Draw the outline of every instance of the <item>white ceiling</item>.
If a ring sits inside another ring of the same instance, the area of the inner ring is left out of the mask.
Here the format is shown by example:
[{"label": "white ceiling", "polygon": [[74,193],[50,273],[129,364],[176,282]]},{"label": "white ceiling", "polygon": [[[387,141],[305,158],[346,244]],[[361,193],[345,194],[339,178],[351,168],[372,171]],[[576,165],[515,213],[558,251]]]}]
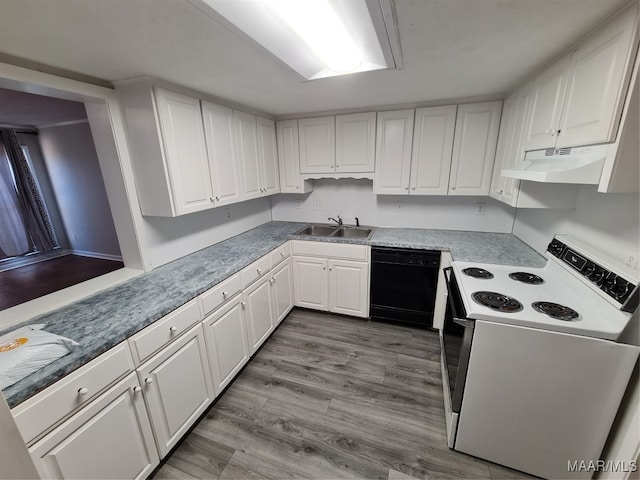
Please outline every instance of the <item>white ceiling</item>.
[{"label": "white ceiling", "polygon": [[276,61],[186,0],[0,0],[0,53],[111,81],[148,75],[276,115],[416,103],[436,102],[448,99],[500,97],[522,83],[532,71],[560,53],[591,29],[603,18],[624,4],[627,0],[395,0],[399,34],[403,52],[404,69],[363,73],[303,83]]}]

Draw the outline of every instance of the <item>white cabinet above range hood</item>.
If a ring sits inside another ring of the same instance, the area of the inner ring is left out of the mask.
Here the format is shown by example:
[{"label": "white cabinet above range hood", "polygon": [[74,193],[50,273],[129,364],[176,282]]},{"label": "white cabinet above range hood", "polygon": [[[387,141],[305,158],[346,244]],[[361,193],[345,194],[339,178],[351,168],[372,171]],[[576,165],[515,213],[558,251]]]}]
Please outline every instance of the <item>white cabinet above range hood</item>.
[{"label": "white cabinet above range hood", "polygon": [[553,183],[587,184],[599,184],[604,164],[608,154],[610,154],[609,144],[601,145],[531,151],[526,153],[524,161],[514,169],[506,169],[502,171],[502,176],[506,177],[538,182]]}]

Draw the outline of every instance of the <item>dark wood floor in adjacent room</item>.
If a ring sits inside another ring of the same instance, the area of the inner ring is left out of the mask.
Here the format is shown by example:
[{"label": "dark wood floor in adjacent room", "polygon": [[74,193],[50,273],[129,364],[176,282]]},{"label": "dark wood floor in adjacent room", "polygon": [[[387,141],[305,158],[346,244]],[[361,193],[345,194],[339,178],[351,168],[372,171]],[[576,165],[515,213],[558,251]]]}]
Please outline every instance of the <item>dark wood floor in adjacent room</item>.
[{"label": "dark wood floor in adjacent room", "polygon": [[453,478],[491,479],[531,477],[451,450],[447,447],[441,379],[439,338],[437,333],[304,310],[294,309],[245,369],[155,475],[155,479],[326,479],[351,478],[395,480]]},{"label": "dark wood floor in adjacent room", "polygon": [[102,275],[124,267],[123,262],[71,255],[64,256],[13,269],[5,272],[0,272],[0,310],[14,306]]}]

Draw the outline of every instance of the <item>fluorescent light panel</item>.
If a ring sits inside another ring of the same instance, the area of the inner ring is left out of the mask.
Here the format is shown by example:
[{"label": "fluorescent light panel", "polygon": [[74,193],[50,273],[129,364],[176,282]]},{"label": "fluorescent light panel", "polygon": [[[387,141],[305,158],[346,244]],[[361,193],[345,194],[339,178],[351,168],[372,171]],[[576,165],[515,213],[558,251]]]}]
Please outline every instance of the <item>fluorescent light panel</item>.
[{"label": "fluorescent light panel", "polygon": [[[380,24],[376,31],[369,8],[379,7],[378,2],[362,0],[202,0],[211,8],[286,64],[305,79],[309,80],[339,75],[394,67],[393,58],[387,63],[377,32],[381,31]],[[388,35],[381,35],[386,42]],[[375,18],[383,18],[378,13]],[[391,49],[385,45],[387,53]]]}]

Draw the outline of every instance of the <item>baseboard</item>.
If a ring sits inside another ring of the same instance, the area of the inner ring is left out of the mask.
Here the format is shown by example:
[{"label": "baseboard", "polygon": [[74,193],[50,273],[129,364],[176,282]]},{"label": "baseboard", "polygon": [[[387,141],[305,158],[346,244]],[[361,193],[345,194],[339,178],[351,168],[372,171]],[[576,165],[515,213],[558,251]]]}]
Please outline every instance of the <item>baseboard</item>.
[{"label": "baseboard", "polygon": [[122,262],[122,256],[115,255],[102,253],[77,250],[73,249],[68,251],[68,253],[79,256],[95,258],[107,260],[118,261]]},{"label": "baseboard", "polygon": [[72,252],[66,249],[57,249],[50,252],[39,253],[26,256],[12,258],[0,262],[0,272],[8,271],[17,268],[26,266],[71,254]]}]

